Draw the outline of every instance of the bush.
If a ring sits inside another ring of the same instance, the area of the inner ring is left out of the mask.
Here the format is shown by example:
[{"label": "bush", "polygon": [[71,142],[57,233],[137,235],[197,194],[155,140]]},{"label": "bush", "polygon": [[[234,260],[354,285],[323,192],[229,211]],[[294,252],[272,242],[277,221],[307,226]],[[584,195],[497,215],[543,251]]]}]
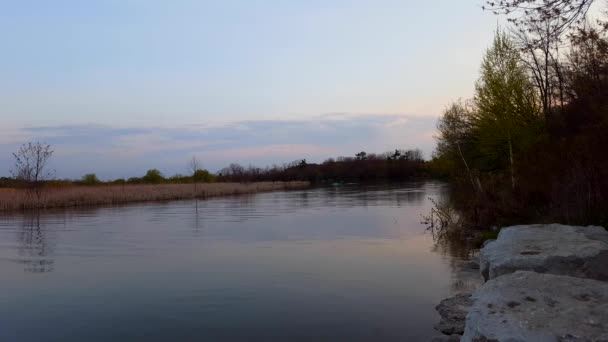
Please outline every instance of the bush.
[{"label": "bush", "polygon": [[145,183],[157,184],[162,183],[166,180],[165,179],[162,173],[157,169],[151,169],[147,171],[146,176],[142,177],[142,181]]},{"label": "bush", "polygon": [[212,182],[214,181],[214,177],[209,171],[200,169],[193,174],[192,178],[194,182],[206,182],[204,183]]},{"label": "bush", "polygon": [[92,173],[90,174],[86,174],[82,177],[81,182],[82,184],[89,185],[97,185],[101,183],[101,182],[96,175],[97,174]]}]

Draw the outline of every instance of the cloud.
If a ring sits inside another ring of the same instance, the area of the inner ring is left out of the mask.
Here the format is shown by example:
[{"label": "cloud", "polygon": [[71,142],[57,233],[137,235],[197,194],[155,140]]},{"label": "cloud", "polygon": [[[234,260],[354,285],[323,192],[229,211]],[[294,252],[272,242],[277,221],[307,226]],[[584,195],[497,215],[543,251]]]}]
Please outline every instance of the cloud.
[{"label": "cloud", "polygon": [[205,156],[212,160],[216,159],[220,160],[224,159],[226,155],[233,157],[235,161],[242,160],[264,160],[270,158],[277,158],[284,161],[286,160],[299,159],[293,156],[308,155],[321,155],[330,156],[329,152],[337,152],[334,150],[322,146],[311,144],[275,144],[273,145],[269,145],[233,148],[209,152],[205,153]]},{"label": "cloud", "polygon": [[420,148],[429,156],[434,144],[433,137],[436,119],[428,116],[409,116],[393,114],[377,114],[357,115],[342,113],[334,113],[308,119],[292,120],[252,120],[210,125],[201,124],[166,127],[116,127],[96,125],[69,125],[3,128],[0,143],[0,163],[7,166],[7,170],[0,170],[0,175],[7,173],[11,162],[10,154],[21,143],[32,140],[46,141],[55,149],[52,166],[59,178],[77,178],[85,173],[94,172],[104,179],[141,175],[149,168],[157,168],[169,175],[186,172],[186,163],[193,154],[203,162],[205,167],[215,171],[233,162],[262,166],[285,163],[304,158],[311,162],[320,162],[326,158],[353,154],[360,151],[375,152],[379,153],[397,148]]}]

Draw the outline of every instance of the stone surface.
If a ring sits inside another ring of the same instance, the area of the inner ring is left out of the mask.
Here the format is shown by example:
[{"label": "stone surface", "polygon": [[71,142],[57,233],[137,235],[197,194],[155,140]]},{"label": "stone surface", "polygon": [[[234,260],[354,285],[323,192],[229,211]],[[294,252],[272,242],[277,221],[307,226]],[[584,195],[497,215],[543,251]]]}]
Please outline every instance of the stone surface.
[{"label": "stone surface", "polygon": [[435,337],[430,341],[433,342],[458,342],[460,341],[462,336],[460,335],[443,335]]},{"label": "stone surface", "polygon": [[493,242],[497,240],[493,239],[487,239],[489,240],[485,240],[482,244],[482,248],[486,247],[488,244]]},{"label": "stone surface", "polygon": [[441,319],[439,323],[435,325],[435,329],[447,335],[459,334],[463,334],[465,326],[465,320],[468,312],[473,303],[471,298],[471,294],[461,294],[442,300],[436,308],[441,317]]},{"label": "stone surface", "polygon": [[480,270],[485,280],[491,279],[519,270],[523,270],[594,279],[608,281],[608,231],[601,227],[594,226],[584,227],[550,224],[546,225],[532,225],[507,227],[501,230],[497,239],[488,243],[480,250]]},{"label": "stone surface", "polygon": [[466,318],[466,329],[461,341],[507,341],[511,342],[530,341],[608,341],[608,283],[596,280],[524,271],[519,271],[490,280],[472,294],[474,302]]}]

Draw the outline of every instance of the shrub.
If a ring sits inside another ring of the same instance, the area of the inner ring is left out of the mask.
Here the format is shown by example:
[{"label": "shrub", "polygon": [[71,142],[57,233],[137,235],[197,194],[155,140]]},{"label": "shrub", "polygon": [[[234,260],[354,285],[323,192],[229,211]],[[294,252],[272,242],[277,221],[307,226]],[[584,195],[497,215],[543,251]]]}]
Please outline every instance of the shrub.
[{"label": "shrub", "polygon": [[96,175],[97,174],[92,173],[90,174],[86,174],[82,177],[81,182],[82,183],[86,185],[96,185],[101,183],[101,182]]},{"label": "shrub", "polygon": [[144,183],[148,183],[155,184],[164,183],[165,179],[162,173],[157,169],[149,169],[146,174],[142,179]]},{"label": "shrub", "polygon": [[193,181],[198,182],[206,182],[204,183],[212,182],[214,181],[214,177],[209,171],[200,169],[195,172],[194,173],[192,177]]}]

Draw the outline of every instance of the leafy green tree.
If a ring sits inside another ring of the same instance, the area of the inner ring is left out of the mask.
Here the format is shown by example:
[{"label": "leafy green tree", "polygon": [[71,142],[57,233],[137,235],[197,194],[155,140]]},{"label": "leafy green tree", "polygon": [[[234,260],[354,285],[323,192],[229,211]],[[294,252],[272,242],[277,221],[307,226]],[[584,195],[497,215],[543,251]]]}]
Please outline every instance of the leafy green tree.
[{"label": "leafy green tree", "polygon": [[437,127],[439,132],[437,149],[436,150],[436,163],[440,160],[446,160],[453,165],[462,165],[467,176],[474,190],[481,190],[481,185],[477,177],[476,178],[470,165],[470,153],[466,152],[471,149],[466,147],[470,145],[471,137],[471,124],[472,108],[466,106],[462,101],[458,101],[451,104],[444,112],[438,123]]},{"label": "leafy green tree", "polygon": [[471,113],[470,119],[472,137],[477,147],[479,161],[482,168],[489,171],[506,169],[510,170],[512,188],[516,186],[515,159],[514,155],[537,141],[542,132],[543,123],[534,89],[522,64],[520,55],[518,50],[507,35],[499,30],[495,35],[493,46],[486,52],[481,67],[481,75],[476,85],[476,94],[474,100],[475,109]]}]

